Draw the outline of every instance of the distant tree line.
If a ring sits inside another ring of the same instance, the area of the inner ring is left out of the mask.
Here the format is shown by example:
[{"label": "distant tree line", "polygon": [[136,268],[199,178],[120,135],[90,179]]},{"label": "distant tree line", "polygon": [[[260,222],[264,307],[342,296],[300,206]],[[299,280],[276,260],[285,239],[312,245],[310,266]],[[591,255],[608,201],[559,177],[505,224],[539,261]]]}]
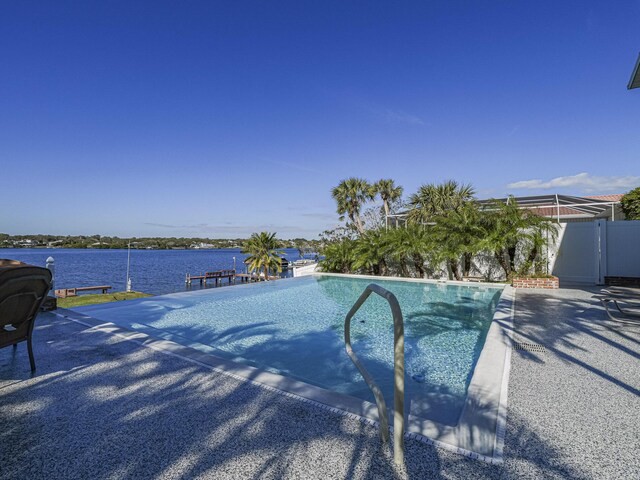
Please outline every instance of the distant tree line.
[{"label": "distant tree line", "polygon": [[[0,233],[0,248],[72,248],[85,249],[89,248],[102,249],[120,249],[127,248],[130,242],[132,249],[191,249],[214,248],[244,248],[249,239],[238,238],[232,239],[215,239],[200,237],[142,237],[122,238],[115,236],[92,235],[62,236],[40,234],[32,235],[11,235]],[[297,238],[286,240],[279,240],[280,248],[286,248],[307,249],[317,251],[320,247],[318,240],[309,240],[302,238]]]}]

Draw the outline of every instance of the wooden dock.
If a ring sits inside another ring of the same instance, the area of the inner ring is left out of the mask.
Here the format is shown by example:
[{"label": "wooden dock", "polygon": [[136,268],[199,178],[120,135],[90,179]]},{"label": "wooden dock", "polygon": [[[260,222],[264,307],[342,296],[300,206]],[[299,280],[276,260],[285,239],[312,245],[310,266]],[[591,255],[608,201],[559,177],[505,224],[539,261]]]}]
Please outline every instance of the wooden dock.
[{"label": "wooden dock", "polygon": [[199,275],[191,275],[187,273],[186,276],[185,282],[187,285],[191,285],[193,280],[198,280],[201,285],[206,285],[207,280],[214,280],[216,286],[219,286],[223,279],[227,279],[229,285],[230,284],[235,283],[236,274],[236,270],[221,270],[219,271],[207,272],[203,274]]},{"label": "wooden dock", "polygon": [[54,293],[57,298],[62,298],[73,297],[77,296],[77,293],[86,291],[101,290],[102,294],[107,294],[108,290],[112,289],[112,286],[100,285],[101,286],[81,287],[61,289],[56,289]]},{"label": "wooden dock", "polygon": [[[198,275],[192,275],[187,272],[185,280],[186,285],[190,286],[194,280],[199,281],[200,285],[206,285],[208,280],[215,280],[215,287],[222,285],[222,280],[226,279],[228,285],[235,284],[239,280],[240,283],[246,283],[262,281],[265,278],[257,274],[242,273],[238,273],[234,270],[222,270],[218,271],[208,272]],[[269,280],[275,280],[279,277],[271,276],[270,275]]]},{"label": "wooden dock", "polygon": [[240,280],[240,282],[246,282],[257,281],[259,280],[255,277],[259,277],[257,275],[253,274],[247,274],[241,273],[235,275],[235,278]]}]

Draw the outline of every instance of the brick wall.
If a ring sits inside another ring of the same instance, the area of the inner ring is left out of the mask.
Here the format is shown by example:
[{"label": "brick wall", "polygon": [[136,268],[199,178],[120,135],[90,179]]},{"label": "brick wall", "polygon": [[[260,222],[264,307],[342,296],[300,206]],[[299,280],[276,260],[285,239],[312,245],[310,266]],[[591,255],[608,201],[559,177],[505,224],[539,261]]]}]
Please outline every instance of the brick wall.
[{"label": "brick wall", "polygon": [[545,278],[537,278],[517,277],[512,280],[512,286],[516,288],[534,288],[555,289],[559,289],[559,280],[557,277]]}]

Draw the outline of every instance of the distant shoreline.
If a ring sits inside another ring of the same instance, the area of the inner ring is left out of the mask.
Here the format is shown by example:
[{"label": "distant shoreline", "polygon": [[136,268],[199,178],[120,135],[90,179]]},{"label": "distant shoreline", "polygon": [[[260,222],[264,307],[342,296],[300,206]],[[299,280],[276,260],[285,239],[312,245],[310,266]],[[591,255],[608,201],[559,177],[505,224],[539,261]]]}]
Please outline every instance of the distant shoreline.
[{"label": "distant shoreline", "polygon": [[[31,249],[37,248],[56,249],[85,249],[104,250],[119,249],[152,250],[190,250],[243,249],[249,238],[221,239],[216,239],[197,237],[143,237],[121,238],[116,236],[86,235],[67,236],[38,234],[34,235],[11,235],[0,233],[0,248]],[[279,240],[281,248],[295,248],[317,251],[320,246],[320,240],[309,240],[302,238]]]}]

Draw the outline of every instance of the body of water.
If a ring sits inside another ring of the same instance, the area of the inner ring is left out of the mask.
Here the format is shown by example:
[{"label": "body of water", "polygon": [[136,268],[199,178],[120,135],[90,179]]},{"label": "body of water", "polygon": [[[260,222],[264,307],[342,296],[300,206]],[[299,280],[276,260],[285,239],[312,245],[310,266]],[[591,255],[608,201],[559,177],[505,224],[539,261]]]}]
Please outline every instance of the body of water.
[{"label": "body of water", "polygon": [[[130,261],[130,275],[133,290],[154,294],[164,294],[201,289],[199,282],[194,282],[190,288],[185,285],[185,273],[200,274],[210,270],[233,269],[235,256],[237,272],[245,272],[243,261],[247,256],[241,253],[240,249],[165,250],[132,250]],[[0,258],[7,258],[41,266],[46,266],[46,260],[50,255],[55,261],[55,288],[68,288],[99,285],[111,285],[114,291],[124,291],[126,287],[127,257],[127,250],[95,249],[0,249]],[[293,262],[300,258],[297,249],[283,249],[286,258]],[[291,276],[291,270],[283,272],[283,276]],[[213,280],[207,288],[212,288]]]},{"label": "body of water", "polygon": [[[369,279],[310,276],[293,279],[158,297],[82,307],[77,310],[96,318],[190,346],[235,361],[263,368],[325,388],[371,401],[371,393],[358,371],[344,352],[344,317],[369,283]],[[457,286],[381,279],[376,282],[396,295],[401,306],[405,323],[406,399],[408,409],[413,415],[455,425],[462,409],[473,370],[481,351],[502,289],[473,286]],[[380,297],[372,294],[351,322],[353,347],[384,393],[389,404],[393,404],[393,327],[388,304]]]}]

